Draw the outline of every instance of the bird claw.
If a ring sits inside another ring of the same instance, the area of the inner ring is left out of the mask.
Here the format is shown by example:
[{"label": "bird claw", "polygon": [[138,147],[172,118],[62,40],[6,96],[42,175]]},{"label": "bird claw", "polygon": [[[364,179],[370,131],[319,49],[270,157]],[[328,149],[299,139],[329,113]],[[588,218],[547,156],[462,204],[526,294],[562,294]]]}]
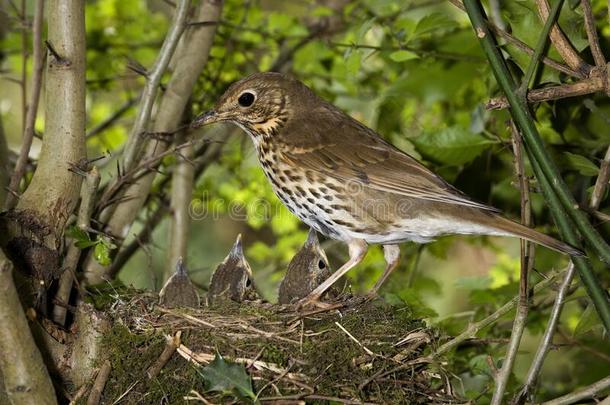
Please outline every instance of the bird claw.
[{"label": "bird claw", "polygon": [[296,303],[296,306],[299,311],[306,309],[331,309],[337,305],[321,301],[319,296],[307,296]]}]

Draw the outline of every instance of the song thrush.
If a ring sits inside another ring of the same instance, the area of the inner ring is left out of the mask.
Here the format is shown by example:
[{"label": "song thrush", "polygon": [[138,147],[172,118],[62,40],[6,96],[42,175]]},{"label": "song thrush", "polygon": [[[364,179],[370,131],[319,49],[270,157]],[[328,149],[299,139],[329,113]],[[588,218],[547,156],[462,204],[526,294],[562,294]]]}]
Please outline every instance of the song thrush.
[{"label": "song thrush", "polygon": [[321,295],[344,274],[364,259],[368,244],[382,244],[387,265],[372,291],[373,295],[399,262],[399,244],[406,241],[426,243],[441,235],[454,234],[503,235],[523,238],[570,255],[583,255],[580,251],[556,239],[502,217],[495,208],[474,201],[407,154],[385,141],[374,131],[319,97],[300,81],[280,73],[258,73],[245,78],[230,86],[212,110],[195,118],[192,127],[223,121],[235,123],[249,134],[254,143],[262,167],[279,199],[301,220],[324,235],[347,243],[350,259],[300,303],[316,303]]},{"label": "song thrush", "polygon": [[181,257],[176,264],[176,268],[174,273],[166,282],[159,293],[160,304],[171,308],[174,307],[188,307],[197,308],[200,304],[200,299],[197,290],[189,278],[188,271]]},{"label": "song thrush", "polygon": [[219,264],[212,275],[208,289],[207,300],[207,304],[213,304],[230,300],[237,302],[250,301],[261,298],[253,284],[251,268],[244,255],[241,240],[241,234],[239,234],[231,250],[222,263]]},{"label": "song thrush", "polygon": [[[281,304],[288,304],[305,297],[326,280],[332,273],[325,253],[322,249],[320,245],[317,232],[311,227],[306,242],[289,263],[286,274],[279,287],[278,302]],[[331,293],[330,289],[327,293]]]}]

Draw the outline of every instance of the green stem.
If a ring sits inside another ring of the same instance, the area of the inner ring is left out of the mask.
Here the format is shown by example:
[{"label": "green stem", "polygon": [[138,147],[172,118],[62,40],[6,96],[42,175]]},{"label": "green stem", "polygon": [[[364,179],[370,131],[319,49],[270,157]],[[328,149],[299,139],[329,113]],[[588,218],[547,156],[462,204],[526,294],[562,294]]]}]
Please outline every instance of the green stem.
[{"label": "green stem", "polygon": [[494,39],[487,27],[482,9],[478,0],[465,0],[464,3],[468,14],[485,53],[489,59],[493,72],[511,107],[511,115],[523,134],[524,140],[531,157],[537,161],[543,174],[552,186],[552,192],[556,194],[564,208],[586,241],[593,249],[600,259],[606,263],[610,264],[610,247],[603,239],[590,223],[584,212],[580,210],[577,203],[569,191],[568,187],[559,174],[559,170],[546,152],[545,147],[525,102],[517,95],[515,83],[497,47]]},{"label": "green stem", "polygon": [[525,99],[529,85],[533,77],[539,62],[546,48],[551,28],[557,19],[564,0],[557,0],[553,6],[544,25],[530,62],[525,73],[523,80],[519,89],[518,90],[518,94]]},{"label": "green stem", "polygon": [[[578,272],[582,282],[596,309],[607,331],[610,331],[610,304],[607,293],[601,286],[594,273],[591,265],[587,258],[583,257],[572,257],[572,260]],[[573,223],[566,215],[556,195],[548,191],[552,190],[552,186],[542,174],[541,169],[537,161],[530,156],[530,160],[536,176],[540,182],[545,198],[549,205],[552,215],[561,235],[564,240],[573,246],[581,248],[581,243],[578,237],[572,230]]]},{"label": "green stem", "polygon": [[[464,5],[485,53],[489,60],[496,79],[506,96],[511,106],[511,115],[519,127],[525,139],[528,155],[559,230],[567,242],[577,247],[581,245],[573,226],[572,219],[585,239],[605,262],[610,263],[610,248],[591,225],[585,215],[581,212],[554,164],[547,154],[532,117],[529,113],[526,104],[516,93],[516,85],[502,57],[497,48],[493,37],[487,28],[485,21],[484,12],[478,0],[464,0]],[[587,291],[593,302],[607,330],[610,331],[610,304],[606,294],[597,280],[587,259],[582,257],[574,257],[573,260]]]}]

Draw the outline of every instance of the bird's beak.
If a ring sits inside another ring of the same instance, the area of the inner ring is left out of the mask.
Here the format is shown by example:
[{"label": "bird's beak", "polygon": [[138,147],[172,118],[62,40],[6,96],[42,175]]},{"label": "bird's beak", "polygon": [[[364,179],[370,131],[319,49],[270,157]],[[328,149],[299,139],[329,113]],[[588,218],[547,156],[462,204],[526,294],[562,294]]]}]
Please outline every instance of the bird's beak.
[{"label": "bird's beak", "polygon": [[194,129],[199,128],[205,125],[213,123],[218,121],[219,119],[218,115],[215,110],[210,110],[205,113],[198,116],[191,122],[190,127]]}]

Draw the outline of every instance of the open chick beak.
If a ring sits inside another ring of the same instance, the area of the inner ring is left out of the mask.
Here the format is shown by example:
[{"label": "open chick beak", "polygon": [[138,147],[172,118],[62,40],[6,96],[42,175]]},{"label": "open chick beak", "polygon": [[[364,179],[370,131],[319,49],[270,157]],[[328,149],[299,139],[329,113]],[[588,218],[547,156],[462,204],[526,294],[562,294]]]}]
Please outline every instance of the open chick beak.
[{"label": "open chick beak", "polygon": [[190,127],[194,129],[199,128],[205,125],[213,123],[218,121],[219,119],[218,115],[215,110],[210,110],[205,113],[198,116],[191,122]]}]

